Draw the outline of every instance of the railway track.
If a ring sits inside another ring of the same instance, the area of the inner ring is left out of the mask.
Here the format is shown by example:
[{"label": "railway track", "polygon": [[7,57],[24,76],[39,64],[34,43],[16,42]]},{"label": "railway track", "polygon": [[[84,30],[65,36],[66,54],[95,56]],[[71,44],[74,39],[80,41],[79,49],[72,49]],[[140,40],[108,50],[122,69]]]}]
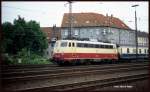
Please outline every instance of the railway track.
[{"label": "railway track", "polygon": [[[23,91],[30,90],[36,90],[41,89],[46,90],[47,88],[53,90],[76,90],[76,89],[81,90],[84,88],[83,84],[89,84],[89,86],[86,85],[87,89],[88,87],[89,89],[91,84],[91,87],[95,85],[96,81],[100,81],[99,82],[104,80],[107,79],[111,80],[111,78],[115,79],[113,78],[125,77],[125,75],[127,80],[127,76],[146,76],[143,78],[147,78],[148,72],[148,63],[143,63],[133,64],[129,63],[131,64],[117,65],[108,65],[104,66],[102,65],[87,67],[79,67],[73,68],[69,67],[65,68],[66,67],[53,68],[53,70],[47,70],[46,72],[42,71],[38,72],[37,70],[35,71],[27,71],[27,73],[19,73],[19,71],[17,76],[16,77],[14,72],[13,71],[12,75],[8,73],[7,72],[5,76],[3,76],[2,81],[4,85],[4,89],[10,91],[10,89],[15,90]],[[77,87],[75,86],[79,85],[79,87]],[[69,88],[64,88],[68,86]],[[6,75],[8,76],[10,77],[6,77]],[[142,79],[141,77],[138,79]],[[75,88],[73,89],[69,89],[71,88]],[[108,84],[110,83],[105,83]],[[73,85],[74,87],[72,87]],[[45,73],[42,73],[43,72]],[[79,88],[80,87],[82,88]]]},{"label": "railway track", "polygon": [[35,75],[50,74],[58,74],[63,72],[63,73],[67,72],[65,73],[74,72],[78,72],[82,71],[82,72],[86,71],[99,70],[109,69],[116,68],[132,67],[142,66],[145,67],[147,66],[147,63],[141,64],[142,63],[138,64],[137,64],[133,63],[135,64],[124,64],[118,65],[114,64],[108,65],[101,66],[103,65],[99,65],[84,67],[77,67],[71,68],[73,67],[67,68],[69,67],[65,68],[67,67],[60,68],[56,68],[52,69],[46,68],[40,69],[40,67],[37,71],[37,69],[33,70],[35,69],[23,71],[9,72],[5,72],[2,74],[2,78],[7,79],[7,77],[11,78],[15,77],[28,76],[34,75],[35,77]]},{"label": "railway track", "polygon": [[[14,72],[19,71],[17,72],[22,71],[26,71],[37,70],[42,69],[40,70],[48,69],[52,69],[55,68],[53,69],[65,68],[70,67],[68,68],[73,67],[73,68],[76,67],[74,68],[79,67],[79,68],[84,67],[82,68],[87,67],[92,66],[96,67],[100,65],[86,65],[72,66],[61,66],[53,64],[45,64],[43,65],[2,65],[1,68],[2,66],[1,70],[2,68],[2,72],[11,72],[16,71]],[[129,62],[125,63],[127,62],[120,62],[116,63],[116,64],[120,63],[118,64],[135,64],[135,62]],[[102,65],[109,65],[108,63],[102,63]],[[136,62],[137,63],[149,63],[147,62]],[[114,65],[115,64],[110,64],[110,65]]]},{"label": "railway track", "polygon": [[13,69],[12,66],[2,66],[2,73],[7,73],[12,72],[10,73],[17,72],[21,72],[32,71],[47,70],[54,70],[55,69],[56,70],[61,69],[65,69],[69,68],[69,69],[84,68],[95,67],[108,66],[108,67],[111,66],[123,65],[127,65],[131,64],[129,65],[138,64],[148,64],[148,62],[141,62],[143,63],[140,62],[136,63],[123,63],[117,64],[119,63],[115,64],[108,64],[94,65],[87,65],[73,66],[61,66],[61,67],[57,65],[40,65],[42,66],[38,65],[32,65],[26,66],[28,65],[19,65],[21,66],[17,65],[18,66],[14,65],[13,64]]}]

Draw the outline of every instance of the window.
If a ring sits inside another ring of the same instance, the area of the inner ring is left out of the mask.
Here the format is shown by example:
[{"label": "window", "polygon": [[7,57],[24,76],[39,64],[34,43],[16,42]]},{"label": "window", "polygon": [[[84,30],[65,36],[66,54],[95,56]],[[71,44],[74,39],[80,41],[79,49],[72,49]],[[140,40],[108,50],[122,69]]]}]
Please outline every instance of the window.
[{"label": "window", "polygon": [[90,48],[93,48],[94,47],[93,44],[88,44],[89,49]]},{"label": "window", "polygon": [[71,47],[71,43],[69,41],[69,47]]},{"label": "window", "polygon": [[76,46],[74,45],[76,44],[72,43],[72,47]]},{"label": "window", "polygon": [[136,49],[133,49],[133,53],[136,53]]},{"label": "window", "polygon": [[141,54],[141,49],[139,49],[139,53]]},{"label": "window", "polygon": [[107,45],[105,45],[105,48],[109,48],[109,46]]},{"label": "window", "polygon": [[146,48],[145,50],[145,55],[146,53]]},{"label": "window", "polygon": [[86,23],[87,23],[91,22],[87,20]]},{"label": "window", "polygon": [[110,48],[113,48],[113,45],[110,45]]},{"label": "window", "polygon": [[68,35],[68,31],[67,33],[68,30],[64,30],[64,35],[67,36]]},{"label": "window", "polygon": [[99,31],[100,30],[96,29],[96,34],[99,35]]},{"label": "window", "polygon": [[88,44],[84,44],[84,47],[88,47]]},{"label": "window", "polygon": [[127,53],[130,53],[129,48],[127,48]]},{"label": "window", "polygon": [[100,45],[100,48],[105,48],[105,45]]},{"label": "window", "polygon": [[75,30],[75,36],[79,35],[78,34],[78,30]]},{"label": "window", "polygon": [[99,48],[99,45],[95,45],[95,48]]},{"label": "window", "polygon": [[106,46],[110,49],[112,49],[114,47],[111,45]]},{"label": "window", "polygon": [[81,46],[82,44],[81,43],[77,43],[77,47],[83,47]]},{"label": "window", "polygon": [[56,42],[55,45],[55,47],[58,47],[58,42]]},{"label": "window", "polygon": [[122,53],[122,47],[120,50],[120,53]]},{"label": "window", "polygon": [[61,47],[67,47],[67,42],[62,42],[61,45]]}]

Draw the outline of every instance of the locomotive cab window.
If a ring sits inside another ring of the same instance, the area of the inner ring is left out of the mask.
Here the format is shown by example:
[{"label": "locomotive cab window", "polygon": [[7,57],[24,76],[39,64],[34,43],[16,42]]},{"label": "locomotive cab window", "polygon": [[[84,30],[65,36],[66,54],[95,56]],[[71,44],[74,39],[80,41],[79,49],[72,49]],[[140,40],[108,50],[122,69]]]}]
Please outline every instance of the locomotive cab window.
[{"label": "locomotive cab window", "polygon": [[71,43],[69,41],[69,47],[71,47]]},{"label": "locomotive cab window", "polygon": [[67,47],[67,42],[62,42],[61,45],[61,47]]},{"label": "locomotive cab window", "polygon": [[72,46],[73,48],[75,45],[73,41]]}]

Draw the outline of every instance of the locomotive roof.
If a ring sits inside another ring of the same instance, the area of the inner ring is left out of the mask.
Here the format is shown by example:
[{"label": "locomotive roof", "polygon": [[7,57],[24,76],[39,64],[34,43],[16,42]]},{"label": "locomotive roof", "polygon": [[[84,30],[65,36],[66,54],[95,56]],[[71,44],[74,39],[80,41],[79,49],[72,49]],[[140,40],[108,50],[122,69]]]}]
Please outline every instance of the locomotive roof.
[{"label": "locomotive roof", "polygon": [[84,43],[97,44],[112,45],[116,45],[117,44],[109,43],[100,42],[92,41],[84,41],[72,40],[59,40],[57,41],[62,41],[66,42],[66,41],[70,42],[75,41],[73,42]]}]

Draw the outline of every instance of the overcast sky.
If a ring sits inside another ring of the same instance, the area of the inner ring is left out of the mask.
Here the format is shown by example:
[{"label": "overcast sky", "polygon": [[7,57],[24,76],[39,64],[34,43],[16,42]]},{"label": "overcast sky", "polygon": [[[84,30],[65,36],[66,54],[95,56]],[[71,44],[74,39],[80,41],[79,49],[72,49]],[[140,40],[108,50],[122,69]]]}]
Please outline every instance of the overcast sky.
[{"label": "overcast sky", "polygon": [[[17,18],[18,15],[25,18],[25,20],[29,21],[30,20],[34,20],[41,24],[39,25],[42,27],[52,27],[54,23],[55,24],[60,27],[61,25],[62,20],[63,16],[64,13],[68,13],[69,11],[69,7],[68,2],[46,2],[35,2],[31,1],[27,2],[23,1],[12,1],[14,2],[6,1],[2,1],[2,23],[8,21],[12,23],[13,23],[13,20]],[[148,2],[133,2],[129,1],[123,2],[124,1],[118,2],[112,2],[114,1],[104,2],[100,1],[98,2],[73,2],[72,12],[77,13],[81,13],[81,12],[85,13],[88,12],[92,12],[101,14],[106,15],[108,12],[108,16],[109,15],[113,14],[113,16],[118,18],[127,24],[131,29],[135,29],[134,14],[135,8],[131,7],[132,5],[136,4],[140,5],[136,8],[137,14],[137,18],[138,30],[148,32],[148,21],[149,17],[148,12]]]}]

